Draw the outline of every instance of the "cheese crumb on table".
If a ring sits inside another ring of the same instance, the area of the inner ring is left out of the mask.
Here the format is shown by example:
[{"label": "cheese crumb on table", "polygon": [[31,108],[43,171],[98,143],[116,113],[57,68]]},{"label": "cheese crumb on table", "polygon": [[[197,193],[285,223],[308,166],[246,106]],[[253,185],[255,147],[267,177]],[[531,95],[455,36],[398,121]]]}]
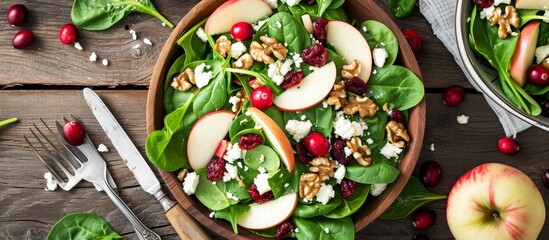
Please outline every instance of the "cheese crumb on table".
[{"label": "cheese crumb on table", "polygon": [[52,191],[56,190],[57,186],[57,182],[53,177],[53,176],[50,172],[46,172],[44,175],[44,177],[46,180],[46,186],[45,191]]},{"label": "cheese crumb on table", "polygon": [[430,150],[433,151],[435,151],[435,147],[433,142],[430,146]]},{"label": "cheese crumb on table", "polygon": [[129,30],[129,31],[131,35],[133,40],[137,40],[137,36],[136,32],[132,29]]},{"label": "cheese crumb on table", "polygon": [[95,52],[92,52],[90,56],[89,55],[89,60],[93,62],[96,62],[97,58],[97,56]]},{"label": "cheese crumb on table", "polygon": [[76,49],[81,51],[82,49],[83,51],[83,48],[79,42],[75,42],[74,45],[74,46]]},{"label": "cheese crumb on table", "polygon": [[102,61],[102,65],[107,66],[109,65],[109,63],[107,59],[103,59]]},{"label": "cheese crumb on table", "polygon": [[461,116],[457,116],[457,121],[458,123],[463,125],[468,123],[469,117],[470,116],[463,115],[459,115]]},{"label": "cheese crumb on table", "polygon": [[107,147],[102,143],[100,144],[99,145],[97,149],[99,152],[107,152],[109,151]]},{"label": "cheese crumb on table", "polygon": [[152,42],[149,40],[151,39],[145,38],[144,37],[143,42],[147,45],[152,45]]}]

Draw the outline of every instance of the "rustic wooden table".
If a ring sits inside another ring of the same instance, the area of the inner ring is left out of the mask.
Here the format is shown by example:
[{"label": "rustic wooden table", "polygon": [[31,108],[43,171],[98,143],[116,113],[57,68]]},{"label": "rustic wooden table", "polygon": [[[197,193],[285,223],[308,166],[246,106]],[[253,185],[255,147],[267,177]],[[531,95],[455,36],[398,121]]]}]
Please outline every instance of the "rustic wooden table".
[{"label": "rustic wooden table", "polygon": [[[70,45],[62,45],[57,38],[60,26],[71,21],[70,17],[71,1],[20,0],[30,11],[29,22],[22,27],[11,27],[4,19],[0,20],[0,105],[0,119],[16,116],[21,120],[17,123],[0,129],[0,165],[3,169],[0,174],[0,239],[44,239],[52,225],[64,215],[75,212],[95,212],[104,218],[118,232],[128,239],[136,239],[132,227],[104,193],[97,192],[91,184],[83,182],[69,192],[58,190],[51,192],[45,192],[44,168],[21,136],[29,133],[29,127],[40,118],[51,122],[69,114],[77,115],[86,126],[90,137],[96,144],[103,143],[112,151],[102,154],[119,188],[120,196],[144,223],[166,239],[177,239],[177,235],[166,219],[160,206],[151,196],[144,192],[120,158],[85,104],[80,90],[85,86],[93,87],[106,102],[142,153],[146,137],[145,114],[147,88],[154,64],[171,29],[160,25],[158,20],[142,14],[133,14],[109,30],[94,32],[80,31],[79,41],[85,50],[79,51]],[[504,134],[500,124],[482,96],[471,87],[449,53],[433,33],[430,26],[417,8],[411,16],[403,20],[395,20],[402,29],[412,28],[420,33],[424,41],[424,50],[418,57],[426,88],[427,122],[424,143],[418,165],[428,160],[438,161],[443,169],[442,183],[429,190],[446,195],[459,176],[476,166],[486,162],[500,162],[519,168],[532,178],[547,201],[549,201],[549,189],[543,186],[540,177],[542,170],[548,168],[549,134],[537,128],[531,128],[519,134],[518,139],[522,148],[519,154],[511,157],[501,154],[497,148],[497,142]],[[356,234],[358,239],[411,239],[419,232],[412,227],[410,218],[399,220],[377,220]],[[161,13],[176,24],[198,1],[165,0],[154,2]],[[424,232],[432,239],[453,239],[445,220],[445,200],[426,205],[436,211],[438,219],[434,227]],[[457,108],[446,107],[441,99],[443,89],[456,83],[468,88],[465,102]],[[13,35],[22,28],[32,29],[38,39],[30,49],[21,50],[13,49],[10,43]],[[109,67],[87,59],[95,51],[100,59],[108,59]],[[0,16],[5,16],[7,9],[16,1],[1,1]],[[458,124],[455,117],[462,114],[471,116],[466,126]],[[540,239],[549,239],[549,220],[542,231]],[[137,31],[138,40],[133,41],[125,27]],[[386,0],[374,0],[388,12]],[[152,47],[143,43],[143,38],[151,39]],[[436,147],[434,151],[430,150],[431,143]],[[210,232],[215,239],[220,237]],[[139,43],[139,49],[132,48]]]}]

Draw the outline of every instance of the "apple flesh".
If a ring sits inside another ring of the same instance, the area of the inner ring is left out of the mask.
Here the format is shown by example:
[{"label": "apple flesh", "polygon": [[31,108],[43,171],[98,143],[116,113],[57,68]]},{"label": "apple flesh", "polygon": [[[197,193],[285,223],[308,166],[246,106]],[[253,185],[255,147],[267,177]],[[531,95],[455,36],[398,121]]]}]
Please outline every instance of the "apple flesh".
[{"label": "apple flesh", "polygon": [[365,82],[368,82],[372,69],[372,57],[370,48],[367,42],[360,32],[354,27],[346,22],[338,21],[329,21],[326,27],[327,31],[327,42],[333,45],[337,52],[339,54],[346,60],[347,64],[351,64],[355,59],[360,61],[361,65],[361,70],[358,76],[361,79]]},{"label": "apple flesh", "polygon": [[530,9],[545,10],[544,7],[549,7],[549,5],[547,2],[547,0],[516,0],[516,4],[515,5],[516,9]]},{"label": "apple flesh", "polygon": [[240,22],[245,22],[252,23],[257,21],[264,17],[273,14],[272,10],[267,3],[262,0],[229,0],[217,8],[208,19],[204,28],[205,32],[211,35],[219,34],[229,32],[234,24]]},{"label": "apple flesh", "polygon": [[267,115],[260,110],[254,107],[249,107],[247,110],[254,122],[262,127],[265,136],[279,156],[281,160],[285,165],[288,170],[288,172],[292,172],[295,168],[295,160],[292,147],[288,139],[280,127]]},{"label": "apple flesh", "polygon": [[305,14],[301,16],[302,21],[305,27],[309,34],[313,34],[314,30],[313,28],[313,24],[311,18],[309,14]]},{"label": "apple flesh", "polygon": [[330,62],[317,69],[302,79],[302,81],[297,85],[286,90],[281,94],[275,97],[274,102],[276,107],[284,111],[294,112],[301,111],[311,108],[323,101],[330,92],[335,82],[337,74],[336,66],[334,62]]},{"label": "apple flesh", "polygon": [[220,144],[227,134],[235,116],[232,112],[225,110],[220,110],[209,113],[198,119],[191,129],[187,143],[187,151],[188,161],[192,169],[195,170],[206,166],[207,164],[215,154],[223,154],[225,149],[217,149],[224,144]]},{"label": "apple flesh", "polygon": [[456,239],[537,239],[545,220],[545,206],[542,196],[531,179],[518,169],[499,163],[487,163],[474,168],[460,177],[451,190],[447,202],[447,220],[451,231]]},{"label": "apple flesh", "polygon": [[510,62],[510,73],[511,77],[518,85],[523,86],[526,81],[526,72],[533,63],[537,41],[539,33],[539,29],[540,21],[531,21],[524,26],[519,36],[516,48]]},{"label": "apple flesh", "polygon": [[250,207],[249,211],[239,216],[237,220],[237,224],[248,229],[257,230],[264,230],[278,225],[287,220],[291,216],[297,205],[298,201],[297,193],[292,193],[270,201],[261,204],[255,203],[249,205]]}]

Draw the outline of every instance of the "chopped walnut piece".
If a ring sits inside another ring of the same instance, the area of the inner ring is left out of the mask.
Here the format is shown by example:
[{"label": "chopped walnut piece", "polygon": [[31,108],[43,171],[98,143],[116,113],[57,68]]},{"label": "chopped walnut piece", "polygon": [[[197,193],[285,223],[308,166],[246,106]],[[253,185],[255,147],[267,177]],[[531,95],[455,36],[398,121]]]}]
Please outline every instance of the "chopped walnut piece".
[{"label": "chopped walnut piece", "polygon": [[342,82],[337,82],[339,83],[335,83],[329,95],[329,97],[327,101],[327,104],[335,107],[335,111],[346,105],[347,101],[346,99],[347,95],[345,91],[345,84]]},{"label": "chopped walnut piece", "polygon": [[359,60],[355,59],[348,65],[344,65],[342,70],[341,73],[344,78],[349,79],[356,77],[360,74],[361,68],[361,64]]},{"label": "chopped walnut piece", "polygon": [[490,18],[490,22],[492,26],[499,25],[498,33],[498,37],[502,39],[507,38],[508,34],[512,34],[511,26],[518,28],[520,24],[520,20],[517,12],[515,8],[511,5],[507,5],[505,9],[505,14],[502,15],[502,9],[498,6],[494,11],[492,17]]},{"label": "chopped walnut piece", "polygon": [[391,143],[400,148],[402,148],[405,146],[405,142],[409,142],[410,138],[405,128],[401,123],[397,123],[396,121],[390,121],[386,126],[387,137],[390,143]]},{"label": "chopped walnut piece", "polygon": [[285,59],[287,54],[287,50],[285,46],[277,41],[275,38],[271,38],[267,36],[261,36],[260,39],[263,43],[264,46],[269,49],[274,54],[277,59]]},{"label": "chopped walnut piece", "polygon": [[352,115],[358,112],[361,119],[366,117],[370,117],[374,116],[379,109],[379,108],[373,101],[373,100],[367,97],[359,97],[354,96],[350,97],[349,103],[343,107],[343,112],[348,115]]},{"label": "chopped walnut piece", "polygon": [[347,141],[346,142],[347,147],[351,150],[353,156],[361,166],[368,166],[371,164],[372,160],[370,156],[371,154],[371,150],[366,145],[362,145],[361,139],[357,137],[354,137]]},{"label": "chopped walnut piece", "polygon": [[269,50],[259,43],[255,41],[253,41],[250,46],[250,53],[253,59],[257,61],[267,63],[265,64],[270,64],[274,63],[274,59],[271,57],[269,55],[270,50]]},{"label": "chopped walnut piece", "polygon": [[300,176],[299,193],[300,198],[305,198],[309,200],[312,200],[319,190],[321,185],[321,181],[319,176],[315,173],[307,173]]},{"label": "chopped walnut piece", "polygon": [[253,79],[248,82],[251,88],[255,89],[262,86],[266,86],[265,85],[260,79],[256,78]]},{"label": "chopped walnut piece", "polygon": [[324,157],[316,157],[310,161],[311,166],[309,169],[310,171],[318,174],[320,178],[321,181],[324,181],[329,179],[329,178],[334,176],[334,169],[336,165],[336,163],[334,160],[330,160]]},{"label": "chopped walnut piece", "polygon": [[223,58],[225,58],[231,49],[231,42],[226,36],[222,35],[216,40],[215,49]]},{"label": "chopped walnut piece", "polygon": [[549,69],[549,58],[546,58],[546,59],[542,61],[541,65],[546,68]]},{"label": "chopped walnut piece", "polygon": [[261,36],[260,39],[263,43],[263,45],[256,41],[253,41],[250,46],[250,53],[253,59],[257,61],[263,62],[267,64],[271,64],[274,63],[274,59],[269,55],[273,54],[278,59],[285,59],[287,54],[287,50],[284,45],[278,42],[275,38],[271,38],[267,36]]},{"label": "chopped walnut piece", "polygon": [[179,181],[183,181],[187,173],[187,169],[180,169],[178,173],[177,174],[177,178]]},{"label": "chopped walnut piece", "polygon": [[235,95],[235,100],[229,100],[233,105],[231,110],[236,113],[237,112],[241,109],[244,104],[248,101],[246,93],[244,89],[240,89]]},{"label": "chopped walnut piece", "polygon": [[252,57],[250,54],[247,53],[240,56],[238,60],[232,63],[232,67],[235,68],[241,69],[248,70],[251,68],[254,62],[253,58]]},{"label": "chopped walnut piece", "polygon": [[170,86],[179,91],[186,91],[193,87],[194,84],[196,84],[195,77],[193,70],[191,68],[187,68],[185,71],[175,76],[172,80],[170,84]]}]

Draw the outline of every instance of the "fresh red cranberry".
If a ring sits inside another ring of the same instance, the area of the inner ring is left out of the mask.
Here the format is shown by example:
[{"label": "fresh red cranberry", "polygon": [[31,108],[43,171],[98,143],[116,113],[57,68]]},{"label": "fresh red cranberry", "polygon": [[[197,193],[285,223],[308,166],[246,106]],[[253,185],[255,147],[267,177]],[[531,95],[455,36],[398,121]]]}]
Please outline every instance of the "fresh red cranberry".
[{"label": "fresh red cranberry", "polygon": [[278,239],[283,239],[289,236],[295,229],[296,228],[292,221],[289,219],[279,225],[276,231],[275,238]]},{"label": "fresh red cranberry", "polygon": [[247,190],[248,193],[255,202],[259,203],[263,203],[268,201],[273,198],[273,194],[272,191],[269,191],[262,194],[259,194],[259,190],[258,192],[257,187],[255,184],[252,184]]},{"label": "fresh red cranberry", "polygon": [[301,142],[297,142],[295,147],[297,156],[300,161],[305,164],[307,164],[314,158],[306,149],[303,143]]},{"label": "fresh red cranberry", "polygon": [[251,24],[247,22],[239,22],[234,24],[231,28],[231,30],[230,35],[231,33],[232,38],[238,41],[244,41],[250,38],[253,34],[253,28]]},{"label": "fresh red cranberry", "polygon": [[429,240],[429,238],[426,234],[420,233],[418,234],[415,236],[414,236],[413,240]]},{"label": "fresh red cranberry", "polygon": [[406,124],[406,120],[404,115],[397,109],[392,109],[387,112],[388,117],[388,121],[396,121],[394,122],[400,123],[404,125]]},{"label": "fresh red cranberry", "polygon": [[211,160],[208,163],[206,167],[206,171],[207,179],[211,182],[215,182],[220,180],[223,176],[225,169],[225,162],[223,158],[217,156],[213,156]]},{"label": "fresh red cranberry", "polygon": [[417,211],[416,211],[412,217],[412,223],[415,228],[422,231],[426,230],[432,227],[435,223],[437,218],[436,214],[433,210],[427,209],[421,209]]},{"label": "fresh red cranberry", "polygon": [[542,173],[541,175],[542,181],[545,186],[549,188],[549,169],[545,169]]},{"label": "fresh red cranberry", "polygon": [[531,83],[537,85],[543,86],[548,84],[549,82],[549,69],[547,69],[541,65],[540,64],[536,64],[529,67],[526,73],[527,80]]},{"label": "fresh red cranberry", "polygon": [[328,20],[325,18],[320,17],[322,18],[317,18],[317,19],[313,21],[313,36],[318,40],[325,43],[327,35],[326,27],[328,23]]},{"label": "fresh red cranberry", "polygon": [[83,143],[85,139],[85,132],[83,127],[79,122],[75,121],[67,121],[64,125],[62,130],[65,141],[71,145],[76,146],[83,144]]},{"label": "fresh red cranberry", "polygon": [[352,159],[352,154],[348,156],[345,153],[346,142],[342,139],[337,138],[339,139],[335,139],[332,145],[331,152],[332,156],[341,164],[343,165],[347,165]]},{"label": "fresh red cranberry", "polygon": [[17,49],[22,49],[26,48],[30,46],[34,43],[35,39],[34,35],[31,31],[27,29],[23,29],[14,35],[12,42],[13,47]]},{"label": "fresh red cranberry", "polygon": [[445,89],[445,90],[443,94],[443,102],[448,106],[454,107],[459,105],[463,102],[465,97],[465,93],[464,88],[458,85],[454,85]]},{"label": "fresh red cranberry", "polygon": [[416,55],[422,52],[423,46],[422,40],[419,34],[415,31],[411,29],[407,29],[402,32],[405,38],[408,42],[412,50]]},{"label": "fresh red cranberry", "polygon": [[17,4],[10,7],[7,12],[7,20],[10,25],[14,26],[18,26],[22,25],[27,21],[28,11],[25,5],[21,4]]},{"label": "fresh red cranberry", "polygon": [[256,134],[244,134],[246,135],[242,135],[238,143],[240,148],[244,150],[250,150],[258,146],[263,142],[263,138],[260,136]]},{"label": "fresh red cranberry", "polygon": [[328,55],[326,48],[319,43],[316,43],[311,46],[302,50],[301,56],[304,62],[311,65],[319,67],[324,65],[326,63]]},{"label": "fresh red cranberry", "polygon": [[482,8],[487,8],[493,5],[494,4],[494,0],[473,0],[473,2],[477,5]]},{"label": "fresh red cranberry", "polygon": [[252,105],[257,108],[261,110],[263,110],[269,108],[273,103],[274,99],[274,95],[271,89],[266,86],[262,86],[257,88],[252,91],[250,100]]},{"label": "fresh red cranberry", "polygon": [[504,137],[499,140],[498,145],[499,150],[504,154],[509,155],[514,155],[518,153],[520,149],[520,147],[516,139],[509,137]]},{"label": "fresh red cranberry", "polygon": [[71,44],[75,42],[77,40],[78,36],[78,30],[75,25],[68,23],[66,24],[64,24],[60,29],[59,33],[59,37],[60,41],[64,44]]},{"label": "fresh red cranberry", "polygon": [[421,167],[419,172],[420,178],[423,183],[426,187],[433,187],[437,185],[440,181],[442,176],[442,171],[441,167],[439,163],[435,161],[426,161]]},{"label": "fresh red cranberry", "polygon": [[341,182],[340,184],[340,188],[342,195],[344,199],[349,199],[356,190],[357,188],[357,183],[351,180],[344,178]]},{"label": "fresh red cranberry", "polygon": [[345,82],[345,90],[352,93],[359,95],[363,95],[366,91],[366,83],[361,79],[357,77],[354,77]]},{"label": "fresh red cranberry", "polygon": [[302,70],[297,70],[299,71],[294,71],[287,73],[284,77],[284,79],[280,85],[283,89],[288,89],[294,86],[299,84],[302,80],[304,78],[304,74]]},{"label": "fresh red cranberry", "polygon": [[329,153],[330,149],[330,144],[327,138],[323,135],[320,133],[316,132],[312,132],[305,137],[304,142],[305,147],[313,156],[318,157],[323,156]]}]

